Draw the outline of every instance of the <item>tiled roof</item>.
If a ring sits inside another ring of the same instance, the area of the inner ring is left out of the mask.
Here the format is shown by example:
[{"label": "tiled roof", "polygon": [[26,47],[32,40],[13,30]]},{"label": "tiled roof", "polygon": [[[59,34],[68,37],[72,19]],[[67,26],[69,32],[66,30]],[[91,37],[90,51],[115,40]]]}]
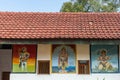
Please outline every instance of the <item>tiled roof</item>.
[{"label": "tiled roof", "polygon": [[0,38],[3,39],[43,39],[41,38],[45,39],[50,38],[48,39],[58,38],[81,39],[120,39],[120,13],[81,13],[59,13],[54,13],[28,12],[0,12]]}]

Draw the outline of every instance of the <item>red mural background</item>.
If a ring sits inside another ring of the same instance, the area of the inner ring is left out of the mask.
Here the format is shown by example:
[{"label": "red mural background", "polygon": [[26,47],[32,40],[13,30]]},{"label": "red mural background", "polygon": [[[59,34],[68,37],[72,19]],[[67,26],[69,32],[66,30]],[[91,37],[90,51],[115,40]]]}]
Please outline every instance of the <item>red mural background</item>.
[{"label": "red mural background", "polygon": [[[31,45],[26,45],[28,44],[20,45],[22,44],[19,45],[18,43],[17,45],[13,45],[13,55],[12,53],[13,59],[13,65],[17,64],[18,66],[19,62],[19,50],[24,47],[28,50],[27,51],[30,55],[30,56],[27,62],[29,66],[30,65],[34,65],[35,67],[36,63],[36,58],[37,54],[36,56],[37,52],[37,46],[33,44]],[[16,72],[18,71],[14,71],[12,72]],[[14,69],[14,66],[13,67]]]}]

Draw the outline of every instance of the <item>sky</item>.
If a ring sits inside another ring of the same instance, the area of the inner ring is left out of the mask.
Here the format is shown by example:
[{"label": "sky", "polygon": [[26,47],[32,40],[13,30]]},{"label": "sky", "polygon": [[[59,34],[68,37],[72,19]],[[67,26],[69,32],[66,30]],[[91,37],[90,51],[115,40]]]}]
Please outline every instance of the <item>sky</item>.
[{"label": "sky", "polygon": [[59,12],[61,7],[64,2],[69,1],[71,0],[0,0],[0,11],[4,11],[19,12]]}]

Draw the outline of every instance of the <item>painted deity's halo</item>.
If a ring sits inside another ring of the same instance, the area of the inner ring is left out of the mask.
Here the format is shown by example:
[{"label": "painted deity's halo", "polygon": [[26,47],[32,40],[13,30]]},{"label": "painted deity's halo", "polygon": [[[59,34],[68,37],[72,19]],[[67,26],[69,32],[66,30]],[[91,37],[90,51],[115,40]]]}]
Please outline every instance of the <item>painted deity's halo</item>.
[{"label": "painted deity's halo", "polygon": [[100,52],[100,54],[105,54],[106,55],[107,54],[107,50],[105,49],[101,49]]}]

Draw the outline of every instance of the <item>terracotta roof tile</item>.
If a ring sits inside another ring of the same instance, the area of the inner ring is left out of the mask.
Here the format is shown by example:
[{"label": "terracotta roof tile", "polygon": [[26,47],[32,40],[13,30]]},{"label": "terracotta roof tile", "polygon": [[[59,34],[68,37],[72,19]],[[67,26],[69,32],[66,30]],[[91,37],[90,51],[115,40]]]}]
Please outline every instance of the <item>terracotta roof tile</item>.
[{"label": "terracotta roof tile", "polygon": [[49,38],[70,38],[89,39],[120,39],[120,13],[49,13],[31,12],[0,12],[0,38],[4,38],[11,39],[11,38],[16,39],[32,39]]}]

